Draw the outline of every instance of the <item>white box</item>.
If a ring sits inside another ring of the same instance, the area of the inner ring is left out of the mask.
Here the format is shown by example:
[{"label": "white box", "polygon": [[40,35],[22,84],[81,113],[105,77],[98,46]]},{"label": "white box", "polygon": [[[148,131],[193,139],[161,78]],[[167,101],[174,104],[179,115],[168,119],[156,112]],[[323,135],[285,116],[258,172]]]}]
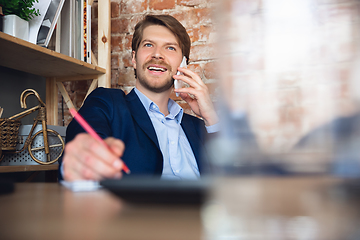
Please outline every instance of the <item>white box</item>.
[{"label": "white box", "polygon": [[3,32],[18,38],[28,41],[29,37],[29,22],[25,20],[24,20],[19,17],[15,15],[5,15],[3,18]]}]

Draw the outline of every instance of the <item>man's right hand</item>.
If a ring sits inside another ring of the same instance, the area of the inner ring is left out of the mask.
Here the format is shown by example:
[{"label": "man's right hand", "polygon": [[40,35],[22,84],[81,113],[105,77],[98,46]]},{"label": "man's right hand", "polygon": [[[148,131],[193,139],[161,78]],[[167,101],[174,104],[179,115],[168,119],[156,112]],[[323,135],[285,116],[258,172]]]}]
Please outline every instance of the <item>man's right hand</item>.
[{"label": "man's right hand", "polygon": [[121,140],[110,137],[105,140],[110,149],[110,150],[104,146],[95,139],[85,132],[77,135],[74,139],[66,144],[63,159],[63,176],[65,181],[86,180],[100,180],[106,178],[122,178],[122,173],[123,163],[120,158],[123,154],[125,147],[124,143]]}]

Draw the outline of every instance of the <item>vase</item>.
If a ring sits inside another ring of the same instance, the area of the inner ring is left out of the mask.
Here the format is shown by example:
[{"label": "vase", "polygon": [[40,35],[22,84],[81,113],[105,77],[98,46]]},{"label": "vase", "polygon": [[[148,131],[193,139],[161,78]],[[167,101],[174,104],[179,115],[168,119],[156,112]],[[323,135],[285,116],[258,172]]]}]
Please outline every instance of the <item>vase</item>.
[{"label": "vase", "polygon": [[29,22],[23,19],[22,19],[16,15],[10,14],[12,15],[5,15],[3,18],[3,32],[18,38],[28,41],[29,29]]}]

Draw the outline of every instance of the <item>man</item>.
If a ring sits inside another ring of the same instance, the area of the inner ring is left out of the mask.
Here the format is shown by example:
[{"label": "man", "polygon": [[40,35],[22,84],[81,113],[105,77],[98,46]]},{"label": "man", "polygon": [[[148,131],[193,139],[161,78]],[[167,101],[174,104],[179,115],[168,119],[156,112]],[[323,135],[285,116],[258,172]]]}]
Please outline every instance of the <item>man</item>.
[{"label": "man", "polygon": [[[204,131],[213,132],[218,120],[206,86],[198,75],[187,69],[179,67],[184,55],[188,61],[190,50],[190,39],[184,27],[174,18],[168,15],[148,15],[136,25],[132,43],[132,60],[137,81],[134,89],[126,96],[122,90],[98,88],[89,95],[79,112],[106,142],[111,150],[104,147],[83,130],[74,120],[67,127],[66,146],[60,169],[60,178],[69,181],[85,179],[100,180],[104,178],[120,178],[124,175],[120,172],[125,162],[133,175],[158,175],[165,179],[198,179],[202,169],[202,151],[204,143]],[[172,91],[174,79],[181,80],[187,83],[190,87],[175,90],[190,106],[194,113],[204,120],[185,114],[179,105],[169,98]],[[175,75],[179,71],[184,75]]]}]

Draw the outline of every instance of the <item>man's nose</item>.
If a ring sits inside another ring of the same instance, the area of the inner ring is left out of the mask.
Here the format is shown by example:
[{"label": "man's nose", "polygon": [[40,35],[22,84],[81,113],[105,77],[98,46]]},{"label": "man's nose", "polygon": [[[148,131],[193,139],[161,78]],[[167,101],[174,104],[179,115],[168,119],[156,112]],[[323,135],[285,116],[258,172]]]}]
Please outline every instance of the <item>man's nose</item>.
[{"label": "man's nose", "polygon": [[156,47],[155,49],[154,47],[154,51],[152,57],[152,58],[159,59],[164,59],[164,58],[161,48]]}]

